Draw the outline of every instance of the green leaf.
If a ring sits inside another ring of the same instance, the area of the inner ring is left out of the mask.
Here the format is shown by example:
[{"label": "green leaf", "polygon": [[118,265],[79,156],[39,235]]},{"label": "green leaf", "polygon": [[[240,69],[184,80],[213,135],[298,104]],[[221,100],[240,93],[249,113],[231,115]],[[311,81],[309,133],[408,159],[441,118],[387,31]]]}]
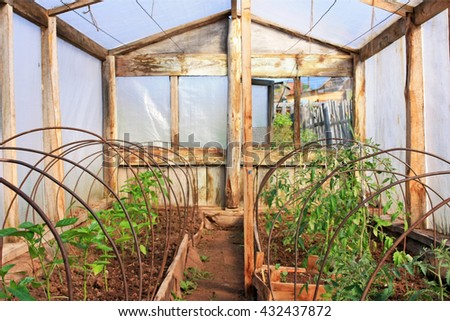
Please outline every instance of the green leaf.
[{"label": "green leaf", "polygon": [[61,220],[56,223],[55,227],[63,227],[75,224],[78,220],[78,218],[73,217],[71,218],[65,218]]},{"label": "green leaf", "polygon": [[15,236],[16,236],[15,234],[18,230],[15,228],[4,228],[6,229],[1,229],[0,232],[0,237]]},{"label": "green leaf", "polygon": [[447,269],[446,276],[446,281],[447,285],[450,285],[450,269]]},{"label": "green leaf", "polygon": [[35,301],[35,298],[31,296],[31,295],[26,287],[22,285],[17,285],[14,281],[10,281],[10,285],[7,289],[13,296],[17,298],[21,301]]},{"label": "green leaf", "polygon": [[130,240],[131,238],[132,240],[132,236],[126,235],[125,235],[121,237],[116,240],[117,245],[118,244],[123,243]]},{"label": "green leaf", "polygon": [[11,268],[15,266],[15,264],[6,264],[8,265],[4,265],[0,270],[0,276],[4,276],[8,273]]},{"label": "green leaf", "polygon": [[139,247],[142,254],[147,255],[147,250],[145,246],[141,244]]},{"label": "green leaf", "polygon": [[37,225],[31,222],[24,222],[20,224],[19,227],[20,228],[25,229],[29,229],[36,226]]},{"label": "green leaf", "polygon": [[103,271],[105,265],[103,264],[91,264],[92,272],[95,274],[93,275],[97,275]]}]

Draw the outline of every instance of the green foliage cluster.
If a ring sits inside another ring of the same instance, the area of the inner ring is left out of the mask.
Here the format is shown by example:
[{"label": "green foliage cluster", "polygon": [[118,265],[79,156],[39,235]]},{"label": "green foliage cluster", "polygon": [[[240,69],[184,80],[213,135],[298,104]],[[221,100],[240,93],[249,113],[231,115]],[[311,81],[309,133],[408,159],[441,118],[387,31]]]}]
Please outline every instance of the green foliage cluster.
[{"label": "green foliage cluster", "polygon": [[[107,267],[115,257],[112,246],[106,236],[105,231],[109,234],[116,244],[120,245],[123,257],[128,251],[135,252],[135,245],[132,226],[137,236],[144,238],[139,247],[139,251],[146,256],[151,230],[158,222],[158,190],[167,193],[162,174],[151,171],[145,171],[126,181],[120,192],[125,196],[121,198],[121,202],[114,202],[110,208],[97,213],[98,220],[91,218],[84,224],[77,227],[72,226],[77,223],[78,218],[64,218],[55,224],[55,228],[59,229],[61,239],[65,245],[78,249],[69,256],[69,263],[72,269],[81,271],[83,278],[83,298],[87,299],[89,278],[101,274],[103,275],[105,289],[108,293],[108,274]],[[63,263],[59,249],[55,241],[49,241],[47,236],[49,232],[44,223],[39,224],[24,222],[16,228],[7,228],[0,230],[0,237],[17,237],[24,240],[27,244],[32,264],[37,260],[39,267],[33,269],[35,275],[26,277],[17,283],[13,280],[6,282],[6,275],[14,265],[6,265],[1,267],[0,274],[2,281],[0,291],[0,299],[34,300],[29,291],[29,287],[42,288],[48,300],[55,299],[52,295],[50,289],[52,275],[57,272],[62,283]],[[42,271],[42,275],[38,277],[38,271]],[[103,228],[98,222],[102,222]]]},{"label": "green foliage cluster", "polygon": [[[362,155],[370,155],[376,152],[376,148],[355,145],[333,150],[320,148],[310,155],[309,163],[295,169],[295,173],[280,169],[272,177],[262,196],[268,208],[264,214],[266,234],[272,233],[272,239],[281,239],[282,246],[275,244],[269,244],[273,257],[278,257],[278,252],[289,253],[298,250],[304,260],[304,266],[308,255],[315,254],[323,257],[327,246],[333,241],[324,269],[327,286],[328,299],[337,300],[354,300],[359,299],[370,276],[378,263],[379,255],[384,253],[395,243],[393,238],[384,229],[398,219],[403,219],[405,229],[408,229],[408,215],[402,202],[398,200],[395,189],[391,188],[376,196],[365,206],[359,206],[362,200],[396,181],[395,171],[389,158],[374,156],[355,162]],[[368,296],[372,300],[386,300],[394,295],[394,284],[399,278],[399,272],[393,273],[391,268],[384,266],[379,272]],[[438,260],[437,269],[444,270],[448,250],[433,249],[433,254]],[[442,299],[447,296],[440,291],[445,283],[438,280],[436,284],[440,294],[433,297]],[[428,294],[425,290],[423,294],[411,293],[408,298],[424,298]],[[420,270],[430,275],[432,268],[428,267]],[[393,255],[398,261],[402,253],[398,251]],[[351,211],[355,211],[350,217],[346,217]],[[414,259],[415,264],[423,261]],[[342,229],[336,229],[342,223]],[[294,259],[291,264],[297,264]]]}]

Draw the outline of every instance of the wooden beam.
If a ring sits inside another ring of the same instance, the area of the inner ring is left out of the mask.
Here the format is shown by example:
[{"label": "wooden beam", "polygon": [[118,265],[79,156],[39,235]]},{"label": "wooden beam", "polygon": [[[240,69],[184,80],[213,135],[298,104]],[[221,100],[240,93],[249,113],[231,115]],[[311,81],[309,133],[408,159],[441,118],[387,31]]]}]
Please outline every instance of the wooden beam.
[{"label": "wooden beam", "polygon": [[53,16],[81,8],[87,6],[102,2],[102,0],[78,0],[78,1],[71,3],[65,4],[48,10],[48,14],[49,16]]},{"label": "wooden beam", "polygon": [[241,14],[238,11],[238,0],[230,0],[231,2],[231,19],[236,19]]},{"label": "wooden beam", "polygon": [[302,93],[301,79],[300,77],[296,77],[295,79],[294,77],[294,144],[295,148],[300,148],[301,146],[301,116],[300,112],[301,102],[301,91]]},{"label": "wooden beam", "polygon": [[244,263],[244,288],[246,296],[252,295],[252,280],[254,269],[254,222],[253,218],[254,204],[254,180],[252,150],[253,148],[252,121],[252,72],[251,49],[251,0],[241,0],[242,18],[242,78],[243,118],[243,150],[244,172],[243,183],[244,181]]},{"label": "wooden beam", "polygon": [[365,143],[366,137],[366,98],[365,89],[366,85],[365,70],[365,62],[361,60],[359,56],[355,54],[354,59],[354,77],[353,75],[354,83],[354,122],[353,126],[354,126],[355,139]]},{"label": "wooden beam", "polygon": [[48,27],[48,17],[47,10],[42,7],[31,0],[14,0],[13,3],[14,12],[19,15],[32,22],[42,27]]},{"label": "wooden beam", "polygon": [[[14,93],[14,70],[13,47],[13,10],[10,4],[1,4],[0,7],[0,105],[2,116],[2,138],[3,140],[16,135],[16,119]],[[5,219],[5,227],[17,227],[19,223],[19,211],[17,199],[14,201],[16,194],[7,188],[3,186],[4,202],[1,206],[4,206],[4,213],[10,211]],[[3,169],[3,178],[13,184],[18,186],[17,168],[16,164],[2,163]],[[16,152],[12,150],[5,150],[3,153],[3,158],[8,159],[16,159]],[[15,147],[15,141],[13,140],[6,144],[5,147]],[[13,238],[7,238],[8,243],[17,240]]]},{"label": "wooden beam", "polygon": [[381,51],[405,35],[406,27],[406,23],[404,19],[400,19],[385,30],[371,41],[361,48],[360,53],[360,60],[364,61],[368,59]]},{"label": "wooden beam", "polygon": [[291,54],[260,54],[256,55],[252,55],[252,77],[267,77],[276,78],[308,76],[330,76],[351,77],[353,73],[352,56],[348,55],[333,55],[311,54],[289,55]]},{"label": "wooden beam", "polygon": [[105,60],[108,53],[108,51],[102,46],[77,30],[64,21],[57,17],[57,28],[58,36],[70,43],[76,47],[97,58],[101,60]]},{"label": "wooden beam", "polygon": [[[414,24],[411,18],[408,17],[406,36],[406,82],[405,91],[406,113],[406,147],[422,151],[425,151],[424,107],[424,94],[422,50],[422,38],[421,27]],[[421,183],[414,181],[409,181],[406,187],[406,210],[411,214],[410,221],[411,224],[417,221],[426,211],[426,191]],[[407,168],[407,175],[411,176],[425,173],[425,155],[418,153],[407,152],[406,161],[410,168]],[[426,227],[423,223],[422,227]]]},{"label": "wooden beam", "polygon": [[[227,76],[227,54],[159,54],[155,55],[143,54],[142,55],[118,56],[116,60],[117,70],[117,76],[181,76],[185,75],[220,76]],[[310,55],[276,54],[260,54],[251,56],[251,72],[254,77],[273,77],[271,78],[306,76],[352,76],[352,57],[348,55],[321,55],[314,54]]]},{"label": "wooden beam", "polygon": [[415,25],[420,25],[431,19],[443,11],[450,8],[450,0],[426,0],[414,8],[413,21]]},{"label": "wooden beam", "polygon": [[400,3],[396,1],[392,0],[360,0],[360,2],[364,3],[377,8],[393,13],[403,16],[406,16],[407,13],[412,13],[414,8],[406,4]]},{"label": "wooden beam", "polygon": [[[48,18],[48,28],[43,28],[42,35],[42,92],[43,114],[43,127],[60,127],[61,123],[58,67],[57,44],[56,18]],[[58,185],[51,183],[46,188],[46,213],[54,223],[65,217],[65,193]],[[48,130],[43,132],[44,144],[44,152],[51,152],[55,155],[60,155],[59,149],[62,145],[62,132],[59,128],[54,130]],[[47,167],[50,163],[50,167],[48,173],[58,180],[62,182],[64,178],[64,171],[63,162],[58,161],[51,165],[55,159],[47,158],[43,161]]]},{"label": "wooden beam", "polygon": [[[103,104],[103,135],[105,139],[110,140],[118,139],[117,118],[116,84],[115,69],[115,60],[114,56],[107,56],[102,65]],[[116,153],[107,149],[104,149],[104,166],[103,175],[105,181],[114,192],[118,192],[118,162]]]},{"label": "wooden beam", "polygon": [[205,26],[209,25],[221,20],[229,18],[230,13],[230,9],[222,12],[185,24],[145,38],[136,41],[114,49],[110,51],[110,55],[123,55],[155,43],[168,39],[180,34]]},{"label": "wooden beam", "polygon": [[228,42],[228,132],[228,139],[226,175],[226,204],[227,208],[239,208],[241,193],[240,194],[241,155],[241,150],[242,144],[241,140],[242,130],[242,86],[241,82],[242,70],[241,21],[237,18],[230,20]]},{"label": "wooden beam", "polygon": [[170,76],[170,86],[171,108],[171,143],[172,147],[179,146],[180,142],[179,137],[180,136],[179,131],[179,80],[178,76]]},{"label": "wooden beam", "polygon": [[252,22],[267,27],[277,30],[294,37],[308,41],[315,44],[335,50],[338,50],[344,53],[350,54],[358,52],[348,48],[342,48],[341,46],[324,41],[309,37],[301,33],[280,25],[268,20],[259,17],[252,14]]}]

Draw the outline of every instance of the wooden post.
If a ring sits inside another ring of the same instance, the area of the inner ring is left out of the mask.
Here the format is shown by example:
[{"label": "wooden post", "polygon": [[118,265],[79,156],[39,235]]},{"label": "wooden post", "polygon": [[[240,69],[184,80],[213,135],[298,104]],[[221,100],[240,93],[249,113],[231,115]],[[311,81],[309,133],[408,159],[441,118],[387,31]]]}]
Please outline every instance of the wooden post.
[{"label": "wooden post", "polygon": [[[107,56],[102,66],[103,101],[103,135],[105,139],[110,140],[118,139],[117,124],[116,88],[115,65],[115,56]],[[114,152],[104,149],[104,171],[103,169],[104,180],[114,192],[118,193],[118,155]]]},{"label": "wooden post", "polygon": [[239,207],[241,193],[240,192],[241,155],[242,115],[242,92],[241,75],[242,71],[241,30],[240,18],[230,19],[229,29],[228,46],[228,138],[227,155],[226,178],[226,207],[231,209]]},{"label": "wooden post", "polygon": [[176,76],[171,76],[170,81],[171,115],[171,143],[172,147],[178,148],[180,143],[179,138],[179,78]]},{"label": "wooden post", "polygon": [[242,82],[243,88],[242,92],[243,102],[243,136],[244,146],[243,144],[244,176],[243,178],[244,182],[244,276],[245,294],[248,296],[252,294],[252,278],[254,270],[254,223],[253,219],[254,203],[254,180],[252,150],[252,91],[251,54],[251,0],[241,0],[242,16]]},{"label": "wooden post", "polygon": [[[7,4],[0,4],[0,104],[2,116],[2,136],[3,140],[8,138],[16,134],[16,120],[14,94],[14,80],[13,57],[13,9],[11,5]],[[18,202],[13,200],[16,194],[7,188],[3,186],[4,200],[4,211],[5,216],[9,207],[10,211],[5,223],[5,227],[17,227],[19,223],[18,211]],[[3,177],[16,186],[18,181],[17,174],[17,166],[13,164],[3,163],[0,166],[3,166]],[[16,159],[16,151],[10,151],[4,150],[2,156],[6,159]],[[10,147],[15,147],[15,141],[11,141],[5,146]],[[6,241],[15,241],[15,238],[8,239]]]},{"label": "wooden post", "polygon": [[[60,106],[59,95],[58,62],[57,55],[57,43],[56,18],[48,18],[48,27],[42,27],[42,88],[43,110],[43,123],[44,127],[57,127],[61,126]],[[46,213],[51,220],[55,222],[63,218],[65,214],[65,202],[63,190],[53,183],[48,180],[48,187],[46,184]],[[44,131],[43,135],[44,139],[44,151],[51,152],[56,155],[60,155],[60,150],[56,150],[62,145],[62,133],[60,129]],[[64,170],[62,161],[56,161],[47,172],[61,182],[64,176]],[[55,160],[51,158],[46,158],[44,163],[47,166]]]},{"label": "wooden post", "polygon": [[[406,85],[405,90],[406,112],[406,142],[407,148],[417,149],[421,151],[425,150],[424,110],[423,73],[422,50],[422,38],[421,27],[414,24],[410,16],[408,16],[406,35]],[[419,182],[411,181],[406,185],[406,202],[407,210],[411,215],[410,220],[410,224],[416,222],[426,211],[426,193],[424,188]],[[406,161],[412,169],[407,169],[407,176],[425,173],[425,155],[417,153],[407,153]]]},{"label": "wooden post", "polygon": [[294,77],[294,145],[296,149],[301,147],[301,116],[300,112],[301,100],[301,94],[302,90],[301,85],[301,79],[300,77],[296,77],[295,79]]},{"label": "wooden post", "polygon": [[361,57],[355,54],[354,59],[354,111],[354,127],[355,139],[365,143],[366,135],[366,102],[365,87],[366,83],[365,78],[365,62],[361,60]]}]

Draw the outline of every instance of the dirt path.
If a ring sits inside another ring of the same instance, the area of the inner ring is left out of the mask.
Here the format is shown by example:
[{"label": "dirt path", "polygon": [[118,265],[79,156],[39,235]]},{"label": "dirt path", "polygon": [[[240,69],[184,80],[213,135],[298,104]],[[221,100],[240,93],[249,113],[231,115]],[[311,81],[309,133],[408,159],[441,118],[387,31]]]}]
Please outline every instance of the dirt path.
[{"label": "dirt path", "polygon": [[243,293],[243,234],[242,229],[217,229],[215,230],[205,230],[202,238],[198,247],[198,254],[206,261],[200,264],[198,268],[211,274],[210,278],[197,280],[197,289],[191,294],[184,298],[189,301],[209,301],[213,300],[222,301],[234,301],[245,300]]}]

